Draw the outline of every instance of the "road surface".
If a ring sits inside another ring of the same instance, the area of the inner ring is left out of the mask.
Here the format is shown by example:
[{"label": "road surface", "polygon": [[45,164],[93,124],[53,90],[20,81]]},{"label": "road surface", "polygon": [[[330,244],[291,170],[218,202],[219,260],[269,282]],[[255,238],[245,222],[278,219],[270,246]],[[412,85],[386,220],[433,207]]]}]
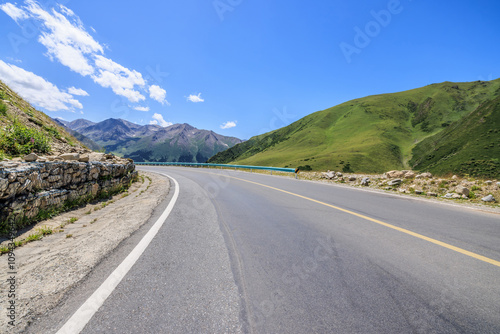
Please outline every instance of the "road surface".
[{"label": "road surface", "polygon": [[[168,217],[142,254],[105,301],[83,326],[82,333],[450,333],[500,333],[500,215],[399,196],[318,183],[244,172],[168,167],[140,167],[145,170],[167,174],[178,182],[178,197]],[[33,332],[58,332],[77,310],[94,292],[149,230],[172,199],[172,194],[159,208],[155,217],[98,267],[86,281],[70,293],[65,303],[56,308],[51,315],[30,327]]]}]

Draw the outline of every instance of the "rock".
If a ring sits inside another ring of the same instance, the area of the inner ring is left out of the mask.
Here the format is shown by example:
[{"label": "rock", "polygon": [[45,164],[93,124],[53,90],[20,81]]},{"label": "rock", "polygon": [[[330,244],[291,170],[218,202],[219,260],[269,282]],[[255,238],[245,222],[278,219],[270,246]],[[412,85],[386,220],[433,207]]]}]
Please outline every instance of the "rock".
[{"label": "rock", "polygon": [[458,179],[458,176],[457,175],[453,175],[452,178],[452,180],[454,180]]},{"label": "rock", "polygon": [[368,177],[366,177],[362,179],[361,184],[363,186],[369,186],[370,180],[370,178]]},{"label": "rock", "polygon": [[9,184],[9,183],[8,179],[2,178],[0,178],[0,195],[8,188]]},{"label": "rock", "polygon": [[418,176],[417,174],[415,178],[417,179],[421,179],[424,177],[422,175],[418,174]]},{"label": "rock", "polygon": [[433,177],[431,173],[427,172],[426,173],[422,173],[421,176],[424,178],[431,178]]},{"label": "rock", "polygon": [[437,197],[437,193],[432,192],[428,192],[427,194],[428,195],[426,196]]},{"label": "rock", "polygon": [[91,159],[90,158],[89,154],[84,154],[83,156],[82,154],[78,160],[80,162],[87,162]]},{"label": "rock", "polygon": [[389,178],[402,178],[404,175],[405,174],[401,171],[394,170],[386,173],[384,174]]},{"label": "rock", "polygon": [[59,155],[59,159],[60,158],[64,160],[70,160],[68,161],[75,160],[79,160],[80,156],[78,153],[67,153]]},{"label": "rock", "polygon": [[452,195],[452,198],[455,199],[461,199],[463,195],[457,194],[456,193]]},{"label": "rock", "polygon": [[337,172],[335,175],[338,177],[342,177],[344,175],[340,172]]},{"label": "rock", "polygon": [[456,189],[456,193],[461,195],[465,195],[466,197],[469,196],[470,190],[467,188],[462,186],[458,186]]},{"label": "rock", "polygon": [[29,154],[24,156],[24,161],[29,162],[33,162],[37,160],[39,158],[37,154],[33,153],[31,153]]},{"label": "rock", "polygon": [[357,178],[355,176],[351,176],[347,179],[349,179],[349,181],[356,181]]},{"label": "rock", "polygon": [[496,202],[495,197],[494,199],[493,195],[489,194],[491,195],[485,196],[487,197],[482,198],[482,201],[487,202]]},{"label": "rock", "polygon": [[485,184],[487,185],[491,185],[494,183],[490,180],[486,181],[485,180]]},{"label": "rock", "polygon": [[333,179],[335,177],[335,173],[333,172],[327,171],[329,172],[323,173],[322,172],[322,177],[326,178],[327,179]]},{"label": "rock", "polygon": [[398,185],[402,183],[402,180],[400,179],[396,179],[389,181],[387,184],[390,186]]},{"label": "rock", "polygon": [[421,190],[415,190],[415,194],[419,195],[423,194],[423,191]]},{"label": "rock", "polygon": [[497,182],[497,187],[499,187],[500,189],[500,182]]},{"label": "rock", "polygon": [[451,193],[447,193],[442,197],[449,199],[453,198],[453,194]]},{"label": "rock", "polygon": [[415,178],[416,174],[414,172],[410,171],[409,171],[404,174],[404,178],[408,179],[412,179]]}]

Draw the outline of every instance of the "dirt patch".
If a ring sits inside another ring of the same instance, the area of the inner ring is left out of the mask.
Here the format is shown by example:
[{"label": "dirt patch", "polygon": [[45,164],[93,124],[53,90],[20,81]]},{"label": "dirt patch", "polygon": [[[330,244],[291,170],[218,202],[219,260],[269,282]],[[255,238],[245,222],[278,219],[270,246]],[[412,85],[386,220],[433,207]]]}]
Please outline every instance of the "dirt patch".
[{"label": "dirt patch", "polygon": [[[134,183],[126,193],[118,194],[108,201],[89,205],[60,215],[52,219],[41,222],[15,240],[25,239],[43,229],[51,229],[53,233],[45,236],[40,240],[28,243],[15,249],[16,276],[16,327],[9,326],[6,311],[0,315],[0,333],[17,333],[23,330],[31,319],[56,306],[67,291],[84,277],[111,251],[123,240],[128,237],[149,219],[154,209],[169,193],[169,180],[156,174],[140,171],[139,182]],[[9,302],[8,264],[7,253],[0,257],[1,268],[0,289],[0,303],[4,311]]]}]

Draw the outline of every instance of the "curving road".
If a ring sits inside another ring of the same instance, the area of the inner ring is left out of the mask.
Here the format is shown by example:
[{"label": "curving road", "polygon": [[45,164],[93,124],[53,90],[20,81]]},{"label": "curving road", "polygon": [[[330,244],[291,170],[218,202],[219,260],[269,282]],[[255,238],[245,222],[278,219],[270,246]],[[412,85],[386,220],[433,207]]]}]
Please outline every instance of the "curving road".
[{"label": "curving road", "polygon": [[[178,198],[170,214],[140,257],[86,325],[82,333],[480,333],[500,333],[500,215],[415,199],[337,186],[242,172],[166,167],[140,167],[145,170],[167,174],[178,182]],[[137,238],[98,268],[95,276],[70,294],[66,303],[55,310],[51,318],[34,329],[56,332],[122,260],[119,252],[129,252]],[[143,227],[143,236],[154,222]],[[160,211],[168,205],[166,200]]]}]

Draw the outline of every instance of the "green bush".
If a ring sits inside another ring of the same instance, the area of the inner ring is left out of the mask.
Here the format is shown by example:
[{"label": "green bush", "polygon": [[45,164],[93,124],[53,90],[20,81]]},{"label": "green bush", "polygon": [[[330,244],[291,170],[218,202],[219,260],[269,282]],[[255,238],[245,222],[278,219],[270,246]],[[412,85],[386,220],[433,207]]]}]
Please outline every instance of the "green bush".
[{"label": "green bush", "polygon": [[43,126],[43,129],[49,133],[52,136],[58,139],[61,139],[61,136],[59,132],[56,128],[49,126]]},{"label": "green bush", "polygon": [[306,166],[298,166],[298,169],[301,171],[311,171],[312,169],[313,168],[309,165],[304,165]]},{"label": "green bush", "polygon": [[48,153],[50,150],[50,139],[42,132],[33,128],[29,128],[15,120],[14,123],[1,133],[0,134],[0,149],[11,155],[17,155],[28,154],[32,152],[41,153]]},{"label": "green bush", "polygon": [[345,173],[354,173],[354,171],[351,167],[350,163],[348,161],[347,164],[343,166],[342,171]]}]

